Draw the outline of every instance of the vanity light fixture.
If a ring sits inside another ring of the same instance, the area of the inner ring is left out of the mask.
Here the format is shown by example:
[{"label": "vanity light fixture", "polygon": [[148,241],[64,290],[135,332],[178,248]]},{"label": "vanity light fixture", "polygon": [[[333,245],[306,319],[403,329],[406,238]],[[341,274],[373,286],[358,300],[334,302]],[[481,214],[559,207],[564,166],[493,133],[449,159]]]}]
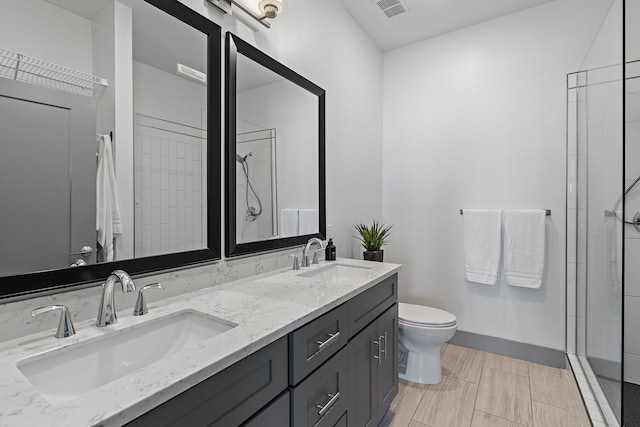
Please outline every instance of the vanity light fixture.
[{"label": "vanity light fixture", "polygon": [[283,0],[261,0],[258,6],[261,14],[258,14],[239,1],[235,0],[207,0],[211,3],[227,13],[232,14],[232,6],[235,6],[269,29],[271,24],[265,20],[269,19],[275,19],[278,14],[283,11]]}]

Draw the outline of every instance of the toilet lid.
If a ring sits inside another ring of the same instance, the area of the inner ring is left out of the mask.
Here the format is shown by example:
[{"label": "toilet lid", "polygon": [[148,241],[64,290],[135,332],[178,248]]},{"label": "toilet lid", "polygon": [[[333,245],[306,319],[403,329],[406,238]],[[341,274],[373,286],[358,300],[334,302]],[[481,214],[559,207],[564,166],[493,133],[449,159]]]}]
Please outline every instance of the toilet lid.
[{"label": "toilet lid", "polygon": [[399,322],[406,324],[420,326],[426,326],[441,327],[452,326],[456,324],[456,317],[452,314],[436,308],[426,306],[404,303],[399,303]]}]

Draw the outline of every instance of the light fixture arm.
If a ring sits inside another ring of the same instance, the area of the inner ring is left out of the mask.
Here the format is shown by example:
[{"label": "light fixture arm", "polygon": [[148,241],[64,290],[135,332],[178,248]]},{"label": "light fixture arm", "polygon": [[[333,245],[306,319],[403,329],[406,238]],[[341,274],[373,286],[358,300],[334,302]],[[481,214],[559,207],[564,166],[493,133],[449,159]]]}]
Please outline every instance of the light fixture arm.
[{"label": "light fixture arm", "polygon": [[232,6],[235,6],[267,28],[271,27],[270,23],[265,20],[270,19],[274,19],[281,10],[282,8],[282,2],[278,0],[274,0],[266,2],[262,1],[260,6],[264,13],[259,15],[238,1],[234,0],[207,0],[211,3],[227,13],[232,14]]}]

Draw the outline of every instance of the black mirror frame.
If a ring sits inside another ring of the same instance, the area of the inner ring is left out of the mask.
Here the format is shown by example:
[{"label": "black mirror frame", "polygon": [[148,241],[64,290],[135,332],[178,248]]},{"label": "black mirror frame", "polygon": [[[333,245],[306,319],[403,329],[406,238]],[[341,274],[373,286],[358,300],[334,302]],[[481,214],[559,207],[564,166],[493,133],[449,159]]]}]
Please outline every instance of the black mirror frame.
[{"label": "black mirror frame", "polygon": [[[228,31],[226,35],[225,102],[225,112],[226,116],[225,137],[226,142],[225,159],[225,253],[227,257],[270,251],[305,244],[309,238],[316,237],[325,240],[326,232],[326,193],[325,170],[325,91],[321,88],[238,37]],[[237,54],[241,54],[306,90],[318,97],[318,113],[319,133],[318,137],[319,171],[319,233],[311,234],[243,243],[237,243],[236,204],[236,177],[235,173],[236,155],[236,102]]]},{"label": "black mirror frame", "polygon": [[122,269],[132,275],[148,273],[192,265],[221,259],[221,232],[220,228],[221,216],[221,173],[219,169],[221,148],[221,53],[221,27],[176,0],[143,0],[207,35],[208,52],[207,71],[208,78],[207,93],[208,114],[207,121],[207,248],[198,250],[154,256],[77,267],[0,277],[0,299],[23,297],[38,293],[57,291],[67,291],[71,288],[105,279],[113,270]]}]

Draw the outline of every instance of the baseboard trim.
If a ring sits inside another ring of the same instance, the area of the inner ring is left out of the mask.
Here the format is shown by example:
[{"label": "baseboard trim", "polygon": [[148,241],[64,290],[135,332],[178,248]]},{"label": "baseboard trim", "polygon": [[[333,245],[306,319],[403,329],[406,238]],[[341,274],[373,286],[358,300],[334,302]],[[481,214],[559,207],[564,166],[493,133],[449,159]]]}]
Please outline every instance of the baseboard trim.
[{"label": "baseboard trim", "polygon": [[597,377],[612,381],[620,382],[620,378],[622,369],[622,363],[600,358],[586,356],[586,358],[590,364],[592,369]]},{"label": "baseboard trim", "polygon": [[566,357],[563,351],[530,344],[479,334],[458,330],[449,343],[504,356],[528,361],[557,368],[566,368]]}]

